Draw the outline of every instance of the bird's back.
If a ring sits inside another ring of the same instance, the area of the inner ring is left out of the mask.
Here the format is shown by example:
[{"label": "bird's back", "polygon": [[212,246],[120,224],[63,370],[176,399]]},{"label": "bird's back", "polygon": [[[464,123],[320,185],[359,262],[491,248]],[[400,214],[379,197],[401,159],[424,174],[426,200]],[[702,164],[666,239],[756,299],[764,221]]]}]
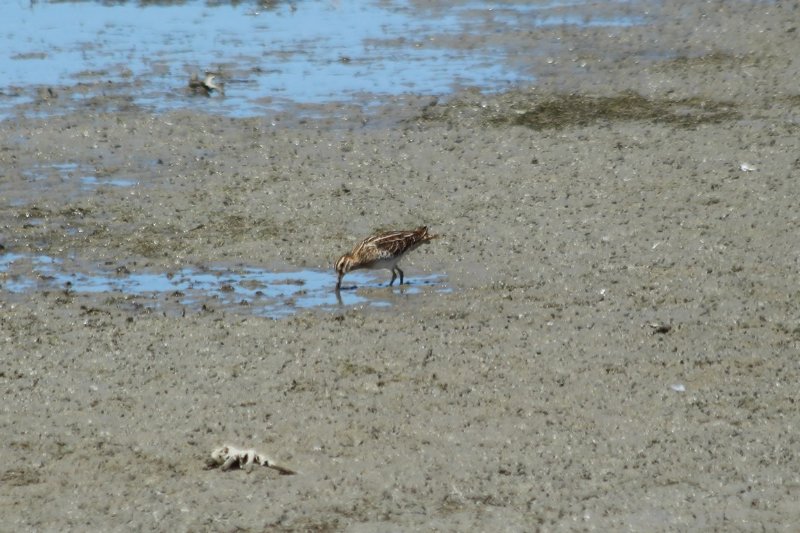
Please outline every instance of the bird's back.
[{"label": "bird's back", "polygon": [[368,237],[356,245],[351,253],[355,256],[365,257],[374,257],[374,260],[398,257],[416,248],[420,245],[436,237],[436,235],[431,235],[425,225],[412,230],[394,231],[381,233]]}]

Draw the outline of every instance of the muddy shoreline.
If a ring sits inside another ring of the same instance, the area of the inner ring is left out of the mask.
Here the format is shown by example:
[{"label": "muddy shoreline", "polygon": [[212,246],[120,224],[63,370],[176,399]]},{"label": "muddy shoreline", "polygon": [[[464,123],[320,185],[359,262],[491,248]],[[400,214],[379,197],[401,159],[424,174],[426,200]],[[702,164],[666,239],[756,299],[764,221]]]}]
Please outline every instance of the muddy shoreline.
[{"label": "muddy shoreline", "polygon": [[[52,288],[15,294],[3,289],[15,272],[0,273],[0,385],[3,391],[0,515],[16,531],[168,529],[230,531],[541,530],[791,530],[798,522],[797,392],[800,315],[797,184],[800,173],[797,6],[757,2],[677,3],[655,27],[575,31],[575,48],[541,70],[538,85],[489,96],[468,90],[435,102],[429,95],[392,100],[369,113],[351,104],[329,105],[329,119],[223,118],[189,110],[158,114],[96,102],[59,111],[59,98],[21,105],[15,118],[0,122],[0,242],[3,254],[45,255],[121,272],[171,272],[187,266],[326,271],[354,240],[376,229],[428,225],[444,238],[417,251],[405,263],[406,278],[443,273],[452,293],[364,287],[392,305],[303,311],[277,321],[223,306],[212,298],[180,313],[165,313],[160,299]],[[205,467],[211,451],[225,443],[261,450],[300,473],[289,477],[268,469],[223,472]],[[622,53],[644,47],[643,39],[659,39],[669,59]],[[588,49],[602,59],[578,72],[570,65]],[[97,181],[76,180],[86,169]]]}]

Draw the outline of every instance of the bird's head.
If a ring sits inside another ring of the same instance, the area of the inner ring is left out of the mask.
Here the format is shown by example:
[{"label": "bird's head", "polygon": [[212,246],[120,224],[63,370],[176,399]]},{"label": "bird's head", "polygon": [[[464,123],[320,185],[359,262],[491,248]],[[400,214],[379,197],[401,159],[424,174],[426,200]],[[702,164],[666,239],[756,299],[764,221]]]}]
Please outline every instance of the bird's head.
[{"label": "bird's head", "polygon": [[344,275],[353,269],[355,262],[354,258],[349,254],[345,254],[338,259],[334,265],[334,268],[338,275],[337,288],[338,290],[340,287],[341,281]]}]

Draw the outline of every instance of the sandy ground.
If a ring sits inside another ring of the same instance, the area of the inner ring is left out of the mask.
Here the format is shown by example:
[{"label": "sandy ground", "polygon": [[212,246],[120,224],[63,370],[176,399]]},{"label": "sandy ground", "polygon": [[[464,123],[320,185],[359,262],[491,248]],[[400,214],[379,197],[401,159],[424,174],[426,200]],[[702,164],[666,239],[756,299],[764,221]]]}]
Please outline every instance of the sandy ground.
[{"label": "sandy ground", "polygon": [[[444,238],[413,253],[405,274],[443,273],[453,291],[445,295],[372,288],[394,304],[388,309],[345,308],[337,312],[307,311],[276,321],[208,305],[167,315],[150,299],[48,290],[18,296],[0,289],[0,451],[0,514],[3,530],[339,531],[477,530],[793,530],[800,521],[800,391],[800,219],[800,47],[797,2],[672,2],[658,24],[647,28],[543,30],[540,40],[571,38],[576,46],[542,65],[539,84],[492,97],[469,91],[425,108],[425,96],[388,102],[375,116],[332,105],[329,119],[226,119],[188,111],[156,116],[116,101],[88,100],[84,109],[55,114],[62,99],[44,98],[0,125],[0,240],[5,252],[79,258],[88,265],[168,271],[188,264],[326,269],[356,239],[376,229],[429,225]],[[210,451],[224,443],[256,448],[300,471],[291,477],[266,469],[224,472],[205,468]],[[29,169],[71,161],[139,184],[133,187],[100,186],[88,192],[50,176],[32,180]],[[668,58],[645,57],[653,44],[673,52]]]}]

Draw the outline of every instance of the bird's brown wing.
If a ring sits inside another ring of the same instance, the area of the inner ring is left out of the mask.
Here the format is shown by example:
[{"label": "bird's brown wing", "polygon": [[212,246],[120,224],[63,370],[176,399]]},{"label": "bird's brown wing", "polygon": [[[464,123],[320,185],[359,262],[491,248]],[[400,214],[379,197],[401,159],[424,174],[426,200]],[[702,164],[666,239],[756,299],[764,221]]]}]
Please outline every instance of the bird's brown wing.
[{"label": "bird's brown wing", "polygon": [[400,255],[419,242],[420,242],[422,235],[416,231],[393,231],[375,235],[362,242],[363,248],[374,248],[376,253],[381,258],[386,258]]},{"label": "bird's brown wing", "polygon": [[414,249],[421,244],[436,237],[428,233],[427,227],[422,226],[414,230],[391,231],[370,236],[358,243],[350,253],[365,263],[396,257],[406,252]]}]

